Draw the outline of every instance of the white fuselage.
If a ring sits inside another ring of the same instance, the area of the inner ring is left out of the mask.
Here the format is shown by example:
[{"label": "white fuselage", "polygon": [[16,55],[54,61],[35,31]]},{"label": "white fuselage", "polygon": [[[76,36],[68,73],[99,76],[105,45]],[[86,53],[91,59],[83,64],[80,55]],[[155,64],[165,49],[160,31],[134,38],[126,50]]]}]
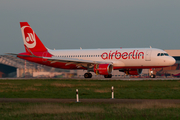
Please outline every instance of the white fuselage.
[{"label": "white fuselage", "polygon": [[[168,56],[166,52],[160,49],[150,48],[131,48],[119,49],[114,48],[112,49],[80,49],[62,50],[48,50],[48,52],[54,56],[62,58],[73,58],[81,60],[82,60],[101,61],[114,64],[113,65],[114,69],[125,68],[134,67],[147,68],[151,68],[165,66],[169,66],[174,64],[175,62],[174,58],[170,56]],[[165,52],[166,54],[166,55],[164,54]],[[157,55],[160,54],[159,56]]]}]

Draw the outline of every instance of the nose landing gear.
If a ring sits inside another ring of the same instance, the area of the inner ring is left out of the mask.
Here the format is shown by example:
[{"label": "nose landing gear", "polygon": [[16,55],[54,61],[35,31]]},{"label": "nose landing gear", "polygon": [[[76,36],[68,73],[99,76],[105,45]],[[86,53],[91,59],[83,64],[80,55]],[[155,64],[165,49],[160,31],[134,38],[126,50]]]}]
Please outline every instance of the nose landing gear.
[{"label": "nose landing gear", "polygon": [[155,78],[156,77],[154,73],[153,75],[153,69],[150,69],[150,78]]},{"label": "nose landing gear", "polygon": [[151,73],[150,78],[155,78],[155,76],[156,75],[152,74]]}]

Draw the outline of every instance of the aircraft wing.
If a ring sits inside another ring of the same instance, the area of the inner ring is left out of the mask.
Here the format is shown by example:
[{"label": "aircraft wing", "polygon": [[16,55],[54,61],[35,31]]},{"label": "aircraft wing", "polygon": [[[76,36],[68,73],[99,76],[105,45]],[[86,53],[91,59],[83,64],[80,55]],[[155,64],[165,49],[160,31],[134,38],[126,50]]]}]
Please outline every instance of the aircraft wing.
[{"label": "aircraft wing", "polygon": [[79,67],[84,67],[91,66],[95,64],[113,64],[112,62],[104,61],[98,61],[86,60],[73,58],[59,57],[51,56],[53,57],[45,57],[35,56],[34,54],[30,55],[15,54],[13,53],[6,53],[6,54],[19,56],[28,57],[33,57],[46,59],[52,63],[61,62],[66,63],[66,65],[74,64],[78,66]]},{"label": "aircraft wing", "polygon": [[88,65],[101,64],[112,64],[112,62],[104,61],[97,61],[87,60],[72,58],[58,57],[52,56],[54,57],[43,57],[43,59],[46,59],[52,63],[59,62],[67,63],[66,64],[66,65],[75,64],[80,67],[82,66],[85,67]]}]

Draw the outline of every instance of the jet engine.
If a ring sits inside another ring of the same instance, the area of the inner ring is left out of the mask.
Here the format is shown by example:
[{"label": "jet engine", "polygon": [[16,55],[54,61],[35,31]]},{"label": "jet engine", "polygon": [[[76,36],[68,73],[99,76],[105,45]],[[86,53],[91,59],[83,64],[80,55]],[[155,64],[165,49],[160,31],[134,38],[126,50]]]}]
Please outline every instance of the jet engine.
[{"label": "jet engine", "polygon": [[113,65],[109,64],[97,64],[95,65],[94,66],[94,72],[98,75],[110,75],[111,74],[113,69]]}]

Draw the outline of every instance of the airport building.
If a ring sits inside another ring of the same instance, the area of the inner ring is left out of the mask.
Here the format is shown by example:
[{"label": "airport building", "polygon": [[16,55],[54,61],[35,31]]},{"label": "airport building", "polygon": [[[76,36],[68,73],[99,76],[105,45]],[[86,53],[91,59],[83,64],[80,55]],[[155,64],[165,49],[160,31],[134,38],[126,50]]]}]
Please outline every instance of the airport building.
[{"label": "airport building", "polygon": [[[17,77],[21,78],[26,77],[84,77],[84,73],[88,71],[84,70],[66,70],[54,68],[38,64],[26,61],[16,57],[9,55],[1,55],[0,58],[0,78],[5,77]],[[176,77],[180,77],[180,50],[165,50],[169,55],[174,57],[176,60],[176,64],[172,66],[168,67],[160,68],[153,69],[154,75],[155,73],[157,77],[166,76]],[[114,78],[115,77],[132,77],[132,76],[126,76],[125,73],[121,72],[117,71],[119,70],[114,70],[112,74]],[[148,77],[150,73],[149,69],[144,69],[141,75],[143,77]],[[102,77],[103,79],[103,76],[96,75],[96,74],[92,72],[93,77]],[[133,77],[137,77],[138,76],[134,76]]]},{"label": "airport building", "polygon": [[35,63],[29,62],[27,61],[14,56],[8,55],[1,55],[0,58],[0,78],[5,77],[17,77],[21,78],[28,77],[26,78],[33,77],[68,77],[72,74],[68,72],[70,71],[69,70],[55,69],[57,68],[50,67]]}]

